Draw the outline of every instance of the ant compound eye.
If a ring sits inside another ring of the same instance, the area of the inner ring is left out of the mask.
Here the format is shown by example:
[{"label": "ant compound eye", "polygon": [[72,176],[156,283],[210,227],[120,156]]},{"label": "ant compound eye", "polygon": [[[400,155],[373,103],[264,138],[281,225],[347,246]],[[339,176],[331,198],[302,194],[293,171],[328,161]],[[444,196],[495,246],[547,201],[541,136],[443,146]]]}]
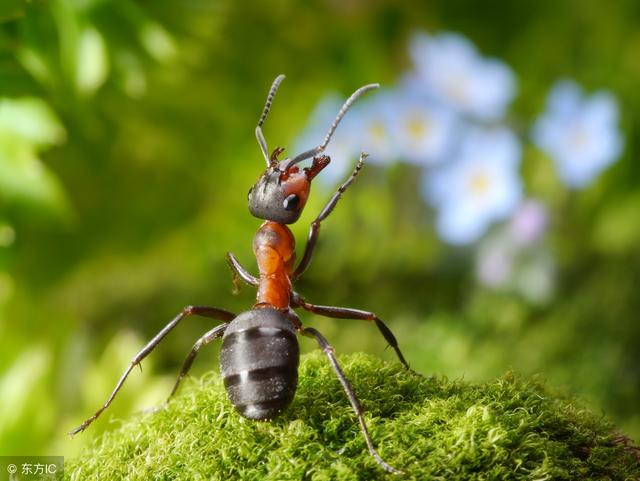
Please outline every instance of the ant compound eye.
[{"label": "ant compound eye", "polygon": [[247,199],[249,200],[251,196],[253,189],[253,187],[251,187],[248,192],[247,195]]},{"label": "ant compound eye", "polygon": [[285,198],[283,202],[283,206],[285,210],[290,211],[294,210],[299,206],[300,202],[300,198],[295,194],[291,194]]}]

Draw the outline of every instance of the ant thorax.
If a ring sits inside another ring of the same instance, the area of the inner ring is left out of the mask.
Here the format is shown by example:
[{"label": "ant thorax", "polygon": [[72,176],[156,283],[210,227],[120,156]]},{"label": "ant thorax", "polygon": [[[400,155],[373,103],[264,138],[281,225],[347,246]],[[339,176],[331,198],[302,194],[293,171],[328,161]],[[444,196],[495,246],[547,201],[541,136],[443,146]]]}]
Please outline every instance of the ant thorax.
[{"label": "ant thorax", "polygon": [[271,221],[265,221],[253,238],[253,251],[257,262],[260,275],[255,307],[273,307],[279,309],[285,309],[289,307],[291,290],[290,276],[295,262],[295,239],[291,231],[286,225]]}]

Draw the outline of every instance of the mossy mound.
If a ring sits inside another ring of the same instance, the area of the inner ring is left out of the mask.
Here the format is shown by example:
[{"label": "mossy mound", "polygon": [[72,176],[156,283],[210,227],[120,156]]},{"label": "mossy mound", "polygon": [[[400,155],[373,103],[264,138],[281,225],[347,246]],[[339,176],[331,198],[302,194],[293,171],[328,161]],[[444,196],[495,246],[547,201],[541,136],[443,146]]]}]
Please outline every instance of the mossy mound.
[{"label": "mossy mound", "polygon": [[[386,363],[370,355],[357,354],[340,358],[341,362],[363,405],[372,437],[383,459],[407,473],[399,478],[424,480],[525,479],[639,479],[640,473],[637,451],[605,420],[582,407],[573,400],[553,392],[537,381],[522,379],[510,373],[487,383],[475,384],[438,378],[422,378],[406,371],[397,363]],[[241,418],[229,404],[219,376],[215,372],[185,383],[181,392],[165,409],[137,417],[117,430],[107,433],[79,457],[67,463],[67,480],[144,480],[163,479],[192,480],[208,479],[221,480],[319,480],[394,479],[378,466],[368,452],[355,416],[338,381],[322,353],[318,352],[302,357],[298,392],[292,406],[273,422],[254,422]]]}]

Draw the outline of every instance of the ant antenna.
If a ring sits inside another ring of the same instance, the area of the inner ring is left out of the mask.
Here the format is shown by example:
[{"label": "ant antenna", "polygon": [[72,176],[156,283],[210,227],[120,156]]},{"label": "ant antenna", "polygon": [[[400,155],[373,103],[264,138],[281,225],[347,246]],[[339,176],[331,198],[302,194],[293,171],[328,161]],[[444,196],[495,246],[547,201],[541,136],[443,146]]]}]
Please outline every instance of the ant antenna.
[{"label": "ant antenna", "polygon": [[318,146],[314,148],[297,155],[294,159],[290,161],[287,167],[288,168],[304,160],[315,156],[325,150],[334,132],[344,116],[353,103],[362,95],[368,91],[379,88],[379,83],[366,85],[356,90],[345,102],[338,113],[322,143]]},{"label": "ant antenna", "polygon": [[270,110],[273,99],[280,84],[284,79],[286,75],[280,74],[273,82],[268,95],[265,106],[255,131],[257,139],[266,162],[268,167],[272,165],[269,155],[266,141],[262,132],[261,126],[262,126]]}]

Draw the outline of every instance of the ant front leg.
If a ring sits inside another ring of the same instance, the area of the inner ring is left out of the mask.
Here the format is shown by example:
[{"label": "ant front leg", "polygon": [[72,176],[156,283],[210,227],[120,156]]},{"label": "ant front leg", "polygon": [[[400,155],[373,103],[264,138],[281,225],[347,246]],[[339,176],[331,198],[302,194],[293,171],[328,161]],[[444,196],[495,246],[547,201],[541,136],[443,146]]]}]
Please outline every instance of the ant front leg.
[{"label": "ant front leg", "polygon": [[155,336],[134,357],[129,365],[120,378],[108,399],[100,409],[92,416],[86,420],[79,426],[68,433],[74,435],[86,429],[103,411],[107,409],[124,383],[130,373],[136,365],[140,365],[141,361],[162,341],[171,330],[178,325],[181,320],[188,316],[195,315],[211,318],[222,321],[229,322],[235,318],[234,314],[228,311],[214,307],[198,306],[190,306],[185,308]]},{"label": "ant front leg", "polygon": [[357,319],[375,322],[377,327],[387,342],[394,350],[399,360],[408,371],[415,372],[409,366],[402,353],[399,347],[396,337],[389,328],[375,313],[358,309],[328,306],[321,306],[308,303],[298,293],[292,293],[292,307],[300,307],[308,311],[328,318],[349,319]]},{"label": "ant front leg", "polygon": [[379,465],[386,471],[393,474],[403,474],[402,472],[394,468],[384,461],[377,452],[374,447],[364,419],[363,409],[357,397],[353,388],[344,373],[338,362],[333,348],[323,336],[315,328],[303,328],[301,334],[306,336],[315,338],[327,356],[348,397],[351,404],[358,418],[359,423],[369,451]]},{"label": "ant front leg", "polygon": [[368,154],[362,152],[354,170],[349,177],[338,189],[315,220],[311,224],[305,249],[302,259],[297,267],[291,277],[293,281],[299,278],[309,266],[320,231],[321,222],[328,217],[335,207],[341,196],[356,178],[361,169]]}]

